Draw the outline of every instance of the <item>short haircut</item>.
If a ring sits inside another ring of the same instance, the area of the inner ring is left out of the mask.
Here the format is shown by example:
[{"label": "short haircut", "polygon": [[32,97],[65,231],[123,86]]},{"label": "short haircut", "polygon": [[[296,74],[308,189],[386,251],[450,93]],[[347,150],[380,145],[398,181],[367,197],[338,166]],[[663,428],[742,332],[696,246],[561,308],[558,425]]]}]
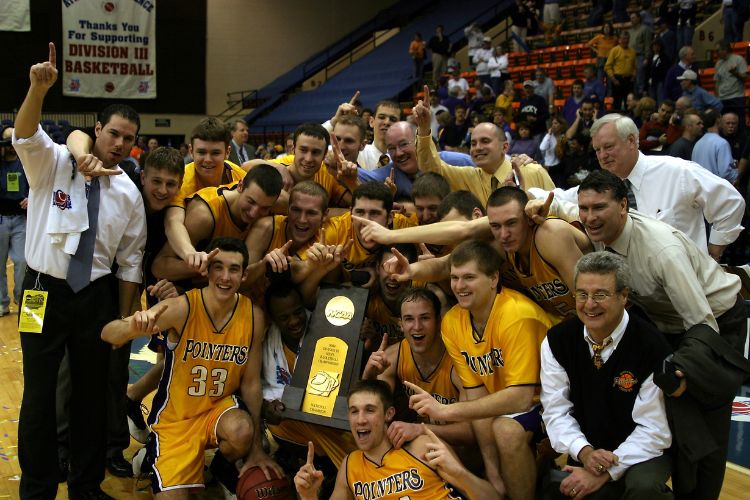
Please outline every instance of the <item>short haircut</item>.
[{"label": "short haircut", "polygon": [[293,135],[294,144],[296,145],[299,136],[304,135],[324,140],[326,149],[330,146],[330,136],[327,130],[323,126],[318,123],[311,122],[307,122],[298,126]]},{"label": "short haircut", "polygon": [[575,79],[572,84],[573,86],[578,85],[582,87],[584,86],[584,84],[583,80],[579,79]]},{"label": "short haircut", "polygon": [[460,109],[466,110],[468,109],[466,104],[462,103],[457,103],[454,107],[454,112],[455,114],[455,110]]},{"label": "short haircut", "polygon": [[248,188],[251,183],[255,183],[268,196],[277,197],[280,195],[283,185],[283,180],[281,175],[276,168],[269,164],[264,163],[254,166],[245,176],[242,182],[243,188]]},{"label": "short haircut", "polygon": [[475,262],[480,272],[488,276],[499,274],[499,272],[502,261],[498,251],[487,242],[479,240],[468,240],[459,244],[450,255],[450,266],[458,266],[466,264],[470,262]]},{"label": "short haircut", "polygon": [[215,238],[209,242],[206,252],[209,253],[213,250],[218,248],[219,250],[229,252],[237,252],[241,254],[243,259],[243,269],[247,268],[249,261],[249,254],[244,241],[237,238],[224,236]]},{"label": "short haircut", "polygon": [[297,294],[301,301],[301,295],[298,289],[288,280],[272,280],[264,294],[265,302],[269,307],[272,299],[281,299],[286,298],[293,294]]},{"label": "short haircut", "polygon": [[208,117],[199,121],[198,123],[191,132],[190,142],[191,146],[196,138],[208,142],[223,142],[227,147],[231,142],[231,129],[221,120],[214,117]]},{"label": "short haircut", "polygon": [[247,125],[247,121],[246,123],[244,119],[236,119],[230,122],[230,127],[232,132],[236,130],[238,124],[242,123],[243,124]]},{"label": "short haircut", "polygon": [[407,302],[415,302],[421,300],[428,302],[432,307],[435,318],[440,319],[441,305],[440,301],[436,294],[431,290],[425,287],[410,287],[403,291],[399,298],[400,307],[403,307],[403,304]]},{"label": "short haircut", "polygon": [[177,174],[181,179],[184,175],[184,159],[181,153],[176,149],[169,147],[158,147],[149,153],[146,159],[143,171],[156,170],[166,170],[168,173]]},{"label": "short haircut", "polygon": [[636,145],[638,145],[639,139],[639,130],[637,126],[631,118],[617,113],[610,113],[596,120],[591,127],[590,132],[591,137],[594,137],[603,126],[610,123],[614,123],[617,134],[620,139],[626,140],[630,136],[634,136]]},{"label": "short haircut", "polygon": [[352,115],[344,115],[337,120],[337,125],[344,125],[355,126],[359,130],[360,136],[360,141],[364,140],[366,136],[367,127],[364,121],[360,116]]},{"label": "short haircut", "polygon": [[387,100],[382,100],[377,103],[375,107],[375,110],[373,114],[377,114],[380,108],[383,107],[390,108],[394,108],[399,110],[399,116],[401,111],[399,103],[396,102],[392,100],[389,100],[385,99]]},{"label": "short haircut", "polygon": [[517,125],[517,130],[520,130],[522,127],[530,132],[531,130],[531,126],[528,122],[524,121],[520,121]]},{"label": "short haircut", "polygon": [[712,108],[707,108],[702,114],[702,118],[704,126],[704,129],[708,129],[715,126],[718,121],[721,117],[719,112]]},{"label": "short haircut", "polygon": [[308,180],[297,183],[291,190],[289,196],[289,204],[291,205],[294,195],[298,193],[320,198],[321,200],[321,209],[324,213],[328,207],[329,201],[329,194],[321,185],[314,181]]},{"label": "short haircut", "polygon": [[614,174],[606,170],[595,170],[584,179],[579,186],[578,193],[588,190],[592,190],[598,193],[605,193],[609,192],[613,199],[619,201],[623,199],[627,200],[627,188],[623,180],[618,177]]},{"label": "short haircut", "polygon": [[104,127],[111,119],[112,115],[118,115],[131,122],[137,125],[137,134],[141,127],[140,117],[136,110],[132,107],[126,104],[112,104],[107,106],[99,113],[97,118],[99,123]]},{"label": "short haircut", "polygon": [[351,387],[347,396],[347,404],[354,394],[365,392],[364,393],[376,394],[383,405],[384,412],[394,405],[392,392],[387,382],[375,379],[374,380],[364,379],[358,381]]},{"label": "short haircut", "polygon": [[412,186],[412,198],[415,199],[419,197],[428,197],[433,196],[437,197],[441,200],[451,192],[450,186],[445,178],[440,174],[433,172],[427,172],[417,177]]},{"label": "short haircut", "polygon": [[354,191],[352,195],[352,208],[356,205],[357,200],[361,198],[372,200],[379,200],[383,202],[383,207],[389,214],[393,205],[393,196],[390,190],[386,187],[384,183],[375,181],[370,181],[359,185]]},{"label": "short haircut", "polygon": [[692,48],[691,46],[687,45],[682,47],[681,47],[678,52],[678,57],[680,60],[685,59],[688,53]]},{"label": "short haircut", "polygon": [[483,216],[485,211],[480,200],[474,194],[467,190],[460,190],[452,192],[445,196],[438,207],[437,216],[440,221],[453,209],[471,221],[474,209],[479,209]]},{"label": "short haircut", "polygon": [[512,201],[517,201],[522,209],[525,207],[529,199],[525,191],[515,186],[501,186],[492,193],[488,199],[487,207],[494,207],[503,206]]},{"label": "short haircut", "polygon": [[574,282],[577,282],[578,274],[585,273],[596,274],[601,275],[614,274],[615,280],[616,291],[620,291],[626,288],[630,288],[630,271],[629,266],[625,259],[619,255],[608,251],[598,251],[583,255],[576,264],[574,270]]},{"label": "short haircut", "polygon": [[661,105],[665,105],[669,107],[673,110],[675,109],[675,102],[669,99],[664,99],[661,103]]}]

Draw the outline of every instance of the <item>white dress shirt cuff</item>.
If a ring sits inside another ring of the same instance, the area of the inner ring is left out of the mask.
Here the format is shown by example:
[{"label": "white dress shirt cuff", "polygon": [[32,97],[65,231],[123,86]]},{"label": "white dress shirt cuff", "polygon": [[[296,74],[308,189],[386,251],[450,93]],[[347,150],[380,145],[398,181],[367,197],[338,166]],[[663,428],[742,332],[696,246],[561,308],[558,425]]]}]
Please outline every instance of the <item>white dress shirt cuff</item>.
[{"label": "white dress shirt cuff", "polygon": [[143,281],[142,278],[141,266],[119,266],[118,262],[118,269],[116,273],[117,278],[121,280],[140,284]]},{"label": "white dress shirt cuff", "polygon": [[586,437],[581,437],[576,439],[571,443],[569,451],[570,456],[576,460],[580,462],[579,454],[583,448],[587,446],[591,446],[589,442],[584,438]]}]

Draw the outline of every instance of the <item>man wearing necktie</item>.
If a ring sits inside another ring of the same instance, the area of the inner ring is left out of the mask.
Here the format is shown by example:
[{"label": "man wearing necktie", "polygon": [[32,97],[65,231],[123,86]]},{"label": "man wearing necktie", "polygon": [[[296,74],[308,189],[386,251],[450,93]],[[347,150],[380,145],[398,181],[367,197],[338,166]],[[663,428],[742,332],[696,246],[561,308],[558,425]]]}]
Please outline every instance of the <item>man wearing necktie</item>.
[{"label": "man wearing necktie", "polygon": [[[745,201],[737,190],[728,182],[695,163],[666,155],[644,155],[639,149],[639,130],[631,118],[613,112],[597,120],[591,127],[592,144],[601,167],[627,181],[629,208],[664,222],[683,232],[702,250],[719,261],[725,248],[737,238],[743,229],[741,223],[745,208]],[[555,190],[555,200],[548,212],[571,222],[578,219],[577,195],[579,187],[563,191]],[[547,213],[543,209],[548,193],[531,187],[530,192],[536,198],[527,207],[527,215],[546,217]],[[711,226],[710,235],[706,234],[706,220]]]},{"label": "man wearing necktie", "polygon": [[[667,406],[672,416],[674,437],[680,456],[673,477],[673,485],[679,498],[718,499],[724,477],[731,405],[736,391],[750,372],[750,364],[743,355],[747,332],[744,302],[739,295],[740,277],[726,272],[681,231],[636,211],[629,211],[626,185],[616,174],[602,169],[591,174],[579,185],[578,202],[580,219],[596,250],[605,250],[623,257],[630,267],[630,301],[641,308],[675,350],[673,372],[679,385],[668,390]],[[725,384],[714,381],[733,373]]]},{"label": "man wearing necktie", "polygon": [[670,474],[670,460],[663,453],[671,445],[671,433],[668,425],[663,393],[654,382],[654,376],[671,350],[669,345],[650,323],[635,315],[629,315],[625,308],[630,294],[628,265],[623,258],[613,253],[600,251],[585,255],[578,261],[575,271],[575,295],[577,317],[551,328],[541,346],[541,369],[543,417],[552,446],[557,452],[569,454],[569,465],[563,469],[568,475],[559,485],[560,495],[569,497],[663,499],[673,498],[665,483]]},{"label": "man wearing necktie", "polygon": [[242,165],[244,162],[255,159],[255,155],[254,146],[247,144],[249,135],[247,123],[243,119],[238,119],[231,123],[232,134],[231,147],[229,155],[229,160],[237,165]]},{"label": "man wearing necktie", "polygon": [[[102,327],[111,320],[131,313],[141,279],[141,266],[146,236],[144,204],[137,188],[116,165],[128,154],[136,138],[140,123],[138,114],[128,105],[113,105],[103,109],[98,118],[93,154],[73,158],[66,147],[54,143],[39,125],[44,98],[57,79],[55,46],[49,43],[49,60],[32,66],[30,72],[30,88],[17,116],[13,141],[29,182],[28,227],[26,244],[27,270],[23,285],[24,292],[35,290],[46,292],[46,308],[41,319],[41,333],[33,333],[33,328],[21,326],[20,333],[23,356],[24,390],[19,419],[19,462],[21,467],[20,498],[55,498],[59,478],[55,410],[55,391],[60,363],[67,346],[69,355],[72,386],[70,417],[71,464],[68,480],[69,499],[110,499],[100,488],[105,469],[106,399],[109,347],[100,338]],[[116,259],[118,267],[116,275],[119,291],[115,289],[111,269]]]}]

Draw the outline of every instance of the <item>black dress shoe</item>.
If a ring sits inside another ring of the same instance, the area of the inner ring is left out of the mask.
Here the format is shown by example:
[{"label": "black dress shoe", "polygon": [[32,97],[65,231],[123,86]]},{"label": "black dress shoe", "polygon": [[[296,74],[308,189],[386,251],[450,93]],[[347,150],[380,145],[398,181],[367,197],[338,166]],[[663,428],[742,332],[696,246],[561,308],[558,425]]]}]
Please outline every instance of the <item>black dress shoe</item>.
[{"label": "black dress shoe", "polygon": [[133,477],[133,469],[131,463],[126,460],[121,453],[108,458],[106,459],[106,469],[113,475],[119,477]]},{"label": "black dress shoe", "polygon": [[68,496],[69,500],[106,500],[110,499],[114,500],[114,497],[110,496],[102,491],[101,488],[95,488],[95,489],[79,491],[80,490],[69,490]]}]

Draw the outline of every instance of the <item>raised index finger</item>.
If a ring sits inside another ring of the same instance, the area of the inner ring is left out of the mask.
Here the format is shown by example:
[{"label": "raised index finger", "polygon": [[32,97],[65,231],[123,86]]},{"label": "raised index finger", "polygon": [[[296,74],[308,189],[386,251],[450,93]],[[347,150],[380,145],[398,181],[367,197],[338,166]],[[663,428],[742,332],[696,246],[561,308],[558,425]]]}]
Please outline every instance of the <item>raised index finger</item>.
[{"label": "raised index finger", "polygon": [[379,348],[380,351],[385,351],[388,346],[388,343],[389,337],[387,332],[384,332],[383,335],[380,347]]},{"label": "raised index finger", "polygon": [[354,106],[360,95],[360,91],[358,89],[350,100],[349,103],[349,104]]},{"label": "raised index finger", "polygon": [[307,459],[306,464],[309,465],[313,465],[314,461],[314,446],[312,442],[308,441]]},{"label": "raised index finger", "polygon": [[424,99],[423,97],[424,102],[428,103],[429,105],[430,101],[430,90],[428,85],[424,85]]},{"label": "raised index finger", "polygon": [[56,67],[56,49],[54,43],[50,42],[49,45],[49,60],[50,64],[54,67]]},{"label": "raised index finger", "polygon": [[554,198],[554,192],[551,191],[548,195],[546,200],[543,206],[543,212],[548,213]]}]

